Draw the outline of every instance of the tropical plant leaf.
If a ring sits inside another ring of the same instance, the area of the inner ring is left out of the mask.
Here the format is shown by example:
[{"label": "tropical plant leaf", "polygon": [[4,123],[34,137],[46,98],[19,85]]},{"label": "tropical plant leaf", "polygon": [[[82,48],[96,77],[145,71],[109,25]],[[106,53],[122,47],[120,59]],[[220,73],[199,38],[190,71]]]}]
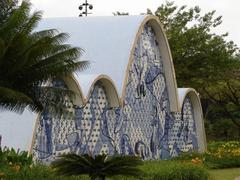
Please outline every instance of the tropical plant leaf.
[{"label": "tropical plant leaf", "polygon": [[52,163],[52,165],[55,170],[57,174],[66,176],[79,175],[88,174],[91,179],[95,179],[99,178],[103,179],[106,177],[118,176],[119,175],[126,176],[130,176],[137,177],[141,176],[142,171],[137,167],[143,163],[140,159],[139,157],[129,156],[117,156],[109,157],[105,154],[97,155],[94,157],[90,155],[86,154],[82,155],[70,154],[60,156],[57,160]]},{"label": "tropical plant leaf", "polygon": [[2,88],[0,91],[0,108],[10,110],[22,112],[26,107],[33,111],[41,111],[45,108],[49,108],[50,112],[63,112],[65,107],[64,102],[67,95],[70,98],[74,98],[73,93],[66,88],[56,87],[49,87],[43,86],[48,82],[57,79],[61,80],[68,76],[71,76],[73,72],[83,70],[88,67],[89,63],[85,61],[78,61],[83,51],[81,48],[75,47],[65,43],[69,37],[69,35],[65,33],[59,33],[56,29],[52,29],[40,31],[34,31],[42,16],[42,12],[38,11],[31,13],[31,4],[27,1],[22,1],[21,5],[15,9],[12,13],[0,27],[0,87]]}]

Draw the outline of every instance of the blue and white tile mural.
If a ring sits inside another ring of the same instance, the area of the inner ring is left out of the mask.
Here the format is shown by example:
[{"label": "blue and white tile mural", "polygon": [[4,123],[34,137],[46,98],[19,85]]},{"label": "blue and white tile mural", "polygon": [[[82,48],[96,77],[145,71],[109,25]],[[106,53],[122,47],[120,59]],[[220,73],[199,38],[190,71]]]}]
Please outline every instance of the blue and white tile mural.
[{"label": "blue and white tile mural", "polygon": [[[79,154],[91,153],[92,154],[106,153],[111,155],[116,154],[123,154],[138,155],[145,159],[168,159],[181,153],[196,150],[198,146],[194,116],[193,106],[189,97],[185,98],[181,112],[173,114],[170,110],[170,104],[164,72],[163,65],[159,48],[159,43],[156,38],[154,31],[150,26],[145,25],[144,30],[139,37],[134,53],[134,60],[129,70],[129,74],[126,87],[126,94],[122,108],[111,108],[104,87],[100,82],[96,84],[87,103],[84,107],[79,107],[74,105],[70,98],[66,98],[65,104],[69,112],[59,117],[50,115],[47,110],[43,112],[37,125],[33,147],[33,155],[35,159],[44,162],[50,162],[60,154],[72,152]],[[54,84],[60,85],[65,86],[63,82],[59,81]]]}]

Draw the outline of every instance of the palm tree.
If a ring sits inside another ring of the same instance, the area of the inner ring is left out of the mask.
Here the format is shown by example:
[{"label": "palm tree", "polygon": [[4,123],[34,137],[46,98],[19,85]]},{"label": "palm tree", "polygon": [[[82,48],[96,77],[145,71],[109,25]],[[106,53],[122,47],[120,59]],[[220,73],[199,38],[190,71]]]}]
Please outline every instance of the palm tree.
[{"label": "palm tree", "polygon": [[105,154],[93,156],[85,154],[86,155],[67,154],[63,155],[58,159],[53,162],[52,161],[52,165],[55,170],[57,174],[66,176],[81,175],[88,174],[91,179],[92,180],[97,180],[95,179],[103,180],[107,177],[110,177],[119,175],[128,176],[139,177],[142,173],[138,166],[142,164],[142,159],[141,161],[139,157],[131,156],[117,156],[109,157]]},{"label": "palm tree", "polygon": [[20,6],[15,9],[12,13],[0,27],[0,109],[22,112],[27,107],[33,111],[41,111],[46,104],[56,105],[58,102],[49,102],[48,95],[52,95],[61,93],[65,94],[70,92],[63,88],[46,87],[47,82],[50,80],[60,79],[71,74],[73,72],[77,70],[83,70],[89,64],[85,61],[78,61],[78,59],[81,54],[82,50],[63,43],[67,40],[68,35],[64,33],[59,33],[56,29],[52,29],[40,31],[33,31],[41,19],[42,13],[39,11],[30,14],[31,4],[27,1],[23,1]]},{"label": "palm tree", "polygon": [[17,7],[18,1],[19,0],[1,0],[0,3],[0,26],[4,23],[6,19],[10,16]]}]

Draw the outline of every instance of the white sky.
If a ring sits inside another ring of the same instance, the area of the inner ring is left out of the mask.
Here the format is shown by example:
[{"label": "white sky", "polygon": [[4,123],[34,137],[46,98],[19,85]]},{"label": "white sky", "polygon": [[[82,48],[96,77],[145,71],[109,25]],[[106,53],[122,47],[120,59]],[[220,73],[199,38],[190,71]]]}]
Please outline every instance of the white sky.
[{"label": "white sky", "polygon": [[[212,10],[216,10],[216,15],[223,15],[223,22],[221,26],[217,29],[216,33],[222,33],[229,32],[228,40],[233,40],[240,47],[240,38],[239,34],[240,30],[240,9],[239,11],[240,4],[240,0],[175,0],[175,4],[179,6],[186,5],[189,7],[192,7],[198,4],[204,13]],[[154,11],[166,0],[88,0],[89,3],[93,4],[94,7],[92,11],[93,15],[95,16],[112,15],[112,12],[120,11],[121,12],[128,12],[132,15],[140,14],[141,13],[145,13],[147,8],[152,9],[150,10]],[[77,7],[86,0],[31,0],[34,8],[35,9],[44,11],[44,17],[51,17],[78,16],[80,12]]]}]

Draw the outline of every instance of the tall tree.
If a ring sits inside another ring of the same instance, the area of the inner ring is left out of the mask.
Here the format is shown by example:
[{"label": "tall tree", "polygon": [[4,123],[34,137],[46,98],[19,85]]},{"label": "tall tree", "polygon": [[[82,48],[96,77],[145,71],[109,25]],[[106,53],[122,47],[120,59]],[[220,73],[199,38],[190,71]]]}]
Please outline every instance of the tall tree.
[{"label": "tall tree", "polygon": [[49,80],[60,79],[69,75],[76,70],[81,70],[85,68],[88,63],[83,61],[77,61],[81,53],[81,49],[69,45],[64,43],[68,37],[68,35],[64,33],[60,33],[54,29],[39,31],[33,31],[41,19],[42,13],[39,11],[30,14],[31,4],[27,1],[23,1],[19,7],[15,8],[0,27],[0,108],[15,111],[22,111],[27,107],[33,111],[41,111],[47,103],[48,104],[57,105],[59,102],[49,99],[49,95],[61,95],[58,97],[63,97],[63,95],[68,93],[69,91],[65,89],[55,88],[46,86]]},{"label": "tall tree", "polygon": [[[158,17],[160,21],[163,25],[167,35],[171,50],[175,67],[177,80],[179,87],[193,87],[199,91],[201,95],[201,98],[206,118],[215,121],[224,118],[230,119],[234,124],[240,128],[240,95],[239,80],[240,76],[239,69],[240,66],[239,51],[238,47],[231,41],[226,41],[225,38],[228,34],[217,35],[212,31],[222,23],[222,16],[215,17],[215,10],[202,15],[201,10],[198,6],[188,9],[186,6],[178,7],[172,2],[166,2],[166,4],[161,5],[154,14]],[[153,14],[149,9],[148,14]]]}]

